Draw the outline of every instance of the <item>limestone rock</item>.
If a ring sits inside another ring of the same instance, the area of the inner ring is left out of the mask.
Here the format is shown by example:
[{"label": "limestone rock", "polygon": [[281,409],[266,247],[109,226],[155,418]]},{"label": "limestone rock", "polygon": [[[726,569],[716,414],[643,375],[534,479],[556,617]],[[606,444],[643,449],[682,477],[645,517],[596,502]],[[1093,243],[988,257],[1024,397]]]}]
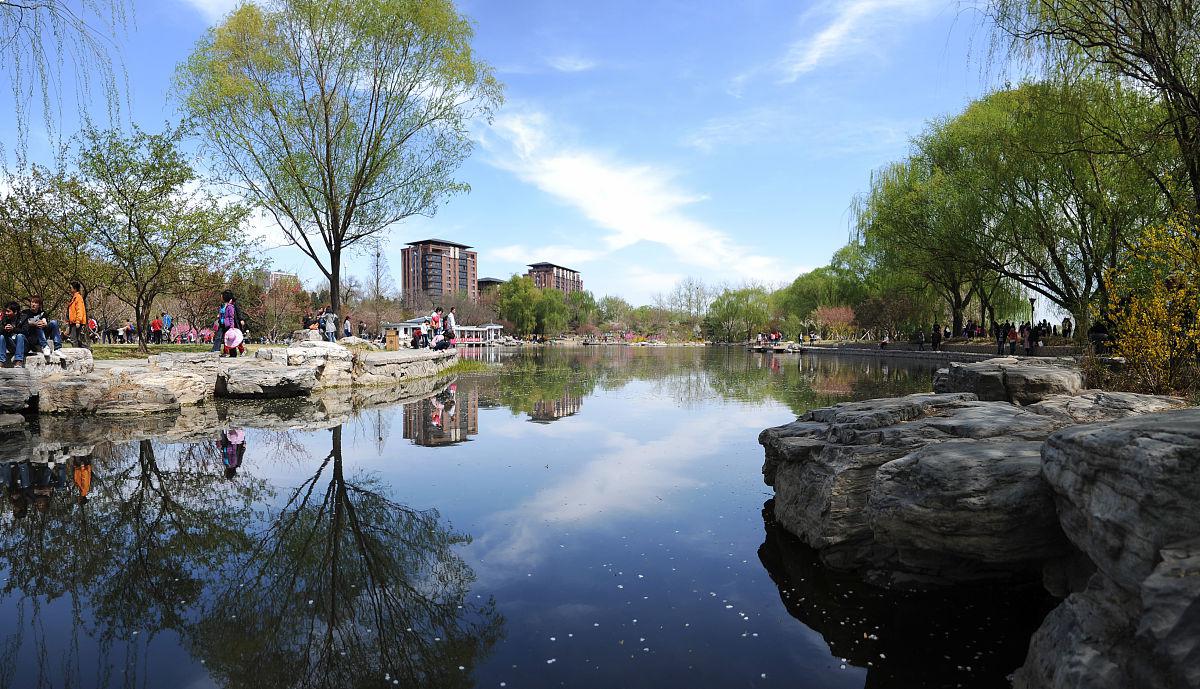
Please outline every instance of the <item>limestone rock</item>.
[{"label": "limestone rock", "polygon": [[92,414],[112,388],[112,377],[102,374],[66,374],[60,373],[47,376],[40,383],[38,407],[40,414]]},{"label": "limestone rock", "polygon": [[383,385],[393,385],[400,381],[409,379],[434,377],[459,360],[457,350],[450,349],[441,351],[424,351],[415,353],[411,351],[391,352],[369,352],[357,357],[354,363],[354,384],[362,386]]},{"label": "limestone rock", "polygon": [[1066,423],[1079,424],[1115,420],[1188,406],[1187,402],[1179,398],[1164,396],[1145,395],[1123,392],[1112,392],[1097,390],[1087,390],[1077,395],[1059,395],[1050,397],[1028,407],[1030,411],[1057,419]]},{"label": "limestone rock", "polygon": [[18,414],[0,413],[0,433],[7,432],[24,426],[26,422],[25,418]]},{"label": "limestone rock", "polygon": [[22,411],[31,407],[38,394],[37,380],[32,372],[23,368],[0,368],[0,413]]},{"label": "limestone rock", "polygon": [[949,367],[938,371],[935,377],[934,390],[942,393],[963,392],[974,393],[983,401],[1008,401],[1020,404],[1033,404],[1054,396],[1078,394],[1083,388],[1083,375],[1071,360],[1049,359],[1019,359],[1012,357],[1000,357],[981,362],[967,363],[951,363]]},{"label": "limestone rock", "polygon": [[283,366],[268,364],[249,359],[234,359],[223,362],[218,372],[217,395],[221,397],[249,397],[272,398],[301,396],[306,395],[314,389],[317,381],[315,367],[307,366]]},{"label": "limestone rock", "polygon": [[180,410],[181,405],[174,393],[164,385],[153,385],[140,380],[138,384],[114,387],[95,405],[94,412],[99,415],[124,416],[135,416]]},{"label": "limestone rock", "polygon": [[1055,509],[1053,493],[1041,477],[1041,442],[1014,440],[981,441],[953,440],[930,445],[879,467],[867,505],[867,519],[876,541],[896,549],[904,570],[918,572],[927,567],[932,575],[947,577],[952,567],[955,581],[1002,578],[1012,571],[1039,572],[1043,561],[1056,557],[1067,547]]},{"label": "limestone rock", "polygon": [[297,330],[292,332],[290,340],[293,343],[297,343],[311,341],[319,341],[323,339],[317,330],[305,329]]},{"label": "limestone rock", "polygon": [[286,365],[287,357],[287,348],[283,347],[264,347],[256,350],[254,354],[255,359],[266,361],[270,361]]}]

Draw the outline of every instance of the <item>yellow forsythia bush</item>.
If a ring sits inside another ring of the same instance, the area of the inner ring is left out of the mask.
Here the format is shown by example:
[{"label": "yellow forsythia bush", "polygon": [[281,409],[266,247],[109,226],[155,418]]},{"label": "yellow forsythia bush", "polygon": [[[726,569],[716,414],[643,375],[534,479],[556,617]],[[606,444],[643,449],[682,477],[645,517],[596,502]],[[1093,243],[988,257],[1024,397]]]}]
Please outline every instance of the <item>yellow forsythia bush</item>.
[{"label": "yellow forsythia bush", "polygon": [[1200,228],[1182,218],[1147,230],[1139,237],[1121,265],[1107,276],[1112,319],[1116,328],[1116,353],[1126,359],[1125,373],[1129,387],[1155,393],[1182,392],[1197,384],[1197,355],[1200,347]]}]

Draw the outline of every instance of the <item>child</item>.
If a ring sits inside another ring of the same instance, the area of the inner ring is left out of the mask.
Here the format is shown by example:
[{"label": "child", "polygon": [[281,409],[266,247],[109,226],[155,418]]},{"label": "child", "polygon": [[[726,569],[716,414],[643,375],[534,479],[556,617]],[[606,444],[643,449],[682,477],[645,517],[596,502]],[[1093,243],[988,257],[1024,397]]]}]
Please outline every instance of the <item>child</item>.
[{"label": "child", "polygon": [[235,357],[245,353],[244,339],[242,331],[238,328],[234,327],[225,331],[224,339],[222,347],[222,356]]}]

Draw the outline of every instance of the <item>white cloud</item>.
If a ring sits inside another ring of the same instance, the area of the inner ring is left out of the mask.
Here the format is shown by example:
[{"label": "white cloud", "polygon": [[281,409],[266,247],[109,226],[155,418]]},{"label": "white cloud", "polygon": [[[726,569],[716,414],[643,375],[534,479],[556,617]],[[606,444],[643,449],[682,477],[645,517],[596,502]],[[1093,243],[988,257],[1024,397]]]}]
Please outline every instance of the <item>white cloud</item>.
[{"label": "white cloud", "polygon": [[883,38],[903,24],[928,16],[938,9],[948,7],[950,0],[832,0],[805,14],[802,21],[806,23],[823,18],[829,19],[819,31],[792,44],[779,66],[782,73],[781,81],[789,83],[825,64],[839,62],[853,56],[877,50]]},{"label": "white cloud", "polygon": [[850,120],[825,116],[817,118],[811,108],[786,109],[771,107],[758,107],[729,115],[712,118],[683,135],[681,145],[708,153],[719,147],[731,145],[745,145],[766,142],[774,144],[788,143],[800,146],[817,156],[838,156],[865,153],[893,153],[903,151],[908,143],[910,136],[924,126],[921,120],[888,120],[884,119]]},{"label": "white cloud", "polygon": [[[514,109],[497,118],[489,136],[484,136],[484,145],[491,153],[491,163],[579,211],[593,225],[603,231],[586,247],[545,247],[537,251],[577,252],[575,258],[597,259],[644,241],[663,245],[683,265],[701,269],[708,280],[783,280],[795,274],[793,267],[783,265],[777,257],[757,255],[738,243],[730,234],[695,218],[688,210],[706,197],[681,187],[672,171],[651,164],[622,161],[596,151],[566,145],[554,139],[550,120],[538,111]],[[511,246],[504,254],[517,256]]]},{"label": "white cloud", "polygon": [[598,66],[597,61],[579,56],[568,55],[548,57],[546,61],[549,66],[554,69],[561,72],[572,73],[588,71]]},{"label": "white cloud", "polygon": [[183,0],[188,4],[192,6],[207,18],[211,23],[221,19],[235,8],[239,4],[240,0]]}]

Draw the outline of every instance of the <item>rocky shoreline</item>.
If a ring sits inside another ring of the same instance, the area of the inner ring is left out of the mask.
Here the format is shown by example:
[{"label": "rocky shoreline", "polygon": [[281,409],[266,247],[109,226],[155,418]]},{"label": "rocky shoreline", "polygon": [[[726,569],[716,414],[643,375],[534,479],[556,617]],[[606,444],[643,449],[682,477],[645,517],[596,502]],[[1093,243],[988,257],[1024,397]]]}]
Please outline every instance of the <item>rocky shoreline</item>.
[{"label": "rocky shoreline", "polygon": [[0,413],[51,415],[89,415],[116,417],[175,412],[218,399],[271,399],[303,397],[329,390],[391,385],[435,376],[458,361],[457,350],[378,352],[354,337],[336,343],[314,340],[302,334],[288,346],[258,349],[252,357],[221,358],[215,353],[154,354],[144,361],[98,368],[87,349],[65,349],[48,359],[32,355],[24,368],[0,369]]},{"label": "rocky shoreline", "polygon": [[794,423],[765,430],[759,438],[766,451],[763,477],[775,490],[774,521],[815,549],[824,566],[854,572],[878,586],[922,589],[980,582],[1023,584],[1040,579],[1048,590],[1065,598],[1033,636],[1025,663],[1014,675],[1015,686],[1026,689],[1081,687],[1200,687],[1200,411],[1175,398],[1085,390],[1082,375],[1071,361],[1002,359],[952,365],[935,376],[935,393],[850,403],[810,411]]}]

